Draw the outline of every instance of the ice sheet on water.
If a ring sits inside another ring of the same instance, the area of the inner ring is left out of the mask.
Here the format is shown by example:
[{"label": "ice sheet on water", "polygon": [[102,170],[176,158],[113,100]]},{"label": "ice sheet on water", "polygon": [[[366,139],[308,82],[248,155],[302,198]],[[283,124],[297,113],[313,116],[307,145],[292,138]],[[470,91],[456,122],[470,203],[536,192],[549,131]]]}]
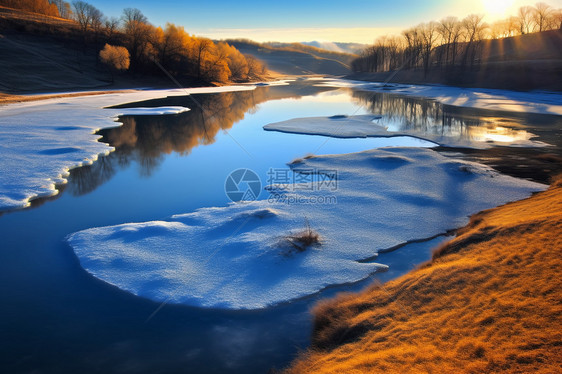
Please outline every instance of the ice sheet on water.
[{"label": "ice sheet on water", "polygon": [[[271,185],[268,190],[282,193],[277,198],[243,204],[233,204],[226,207],[203,208],[191,213],[176,215],[167,220],[94,228],[72,234],[67,238],[83,268],[98,278],[134,294],[154,300],[204,307],[236,309],[258,309],[308,296],[328,286],[360,281],[376,271],[386,269],[384,264],[358,262],[371,257],[379,251],[416,239],[427,238],[465,224],[470,214],[528,196],[531,192],[546,189],[543,185],[502,175],[483,165],[448,158],[428,149],[410,148],[388,148],[350,154],[318,156],[302,160],[293,166],[313,175],[338,175],[336,184],[322,185],[316,182],[316,189],[301,189],[294,185]],[[305,216],[311,229],[320,234],[320,244],[300,250],[291,244],[287,239],[305,228]]]},{"label": "ice sheet on water", "polygon": [[410,136],[429,141],[441,146],[456,147],[478,148],[482,149],[500,145],[504,146],[533,147],[545,147],[547,143],[531,140],[531,134],[524,132],[519,137],[506,135],[489,134],[483,129],[478,129],[472,133],[468,130],[461,134],[436,133],[413,130],[389,131],[383,126],[379,125],[377,121],[382,116],[370,115],[360,115],[352,116],[336,115],[328,117],[319,117],[297,118],[270,124],[264,126],[264,130],[299,134],[318,135],[340,138],[390,137],[401,136]]}]

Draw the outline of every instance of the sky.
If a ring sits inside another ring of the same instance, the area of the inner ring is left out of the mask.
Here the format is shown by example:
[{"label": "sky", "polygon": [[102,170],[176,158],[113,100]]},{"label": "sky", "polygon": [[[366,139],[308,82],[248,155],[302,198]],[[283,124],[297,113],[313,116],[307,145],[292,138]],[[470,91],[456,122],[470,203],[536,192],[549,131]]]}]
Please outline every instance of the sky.
[{"label": "sky", "polygon": [[[530,0],[338,0],[284,0],[280,1],[264,0],[217,0],[213,1],[167,0],[137,0],[133,2],[117,0],[85,0],[99,9],[107,16],[119,17],[125,7],[134,7],[140,9],[155,26],[164,26],[168,21],[182,26],[191,34],[217,39],[238,38],[246,38],[261,42],[271,41],[290,42],[304,42],[311,41],[372,43],[378,36],[398,34],[404,29],[421,23],[440,19],[447,16],[455,16],[462,18],[472,13],[485,15],[485,20],[489,22],[515,14],[520,5],[533,5],[536,1]],[[562,0],[541,0],[556,8],[562,8]]]}]

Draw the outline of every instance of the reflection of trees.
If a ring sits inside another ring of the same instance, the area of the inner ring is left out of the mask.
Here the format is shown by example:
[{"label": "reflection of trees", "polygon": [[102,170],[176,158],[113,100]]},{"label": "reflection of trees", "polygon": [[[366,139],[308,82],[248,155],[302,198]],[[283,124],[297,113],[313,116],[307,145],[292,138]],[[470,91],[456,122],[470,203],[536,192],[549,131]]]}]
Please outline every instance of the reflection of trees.
[{"label": "reflection of trees", "polygon": [[119,119],[123,126],[98,131],[102,136],[101,140],[115,147],[115,151],[90,165],[72,170],[69,180],[68,190],[77,195],[89,193],[108,180],[121,168],[127,167],[132,162],[136,162],[140,167],[141,176],[149,176],[160,166],[165,154],[176,152],[187,156],[195,146],[212,144],[220,130],[228,130],[237,122],[243,119],[246,113],[255,111],[258,105],[268,100],[299,97],[303,94],[311,94],[334,89],[332,88],[319,88],[305,82],[289,86],[269,87],[260,87],[256,90],[193,95],[199,106],[187,96],[177,96],[161,99],[155,99],[117,106],[113,108],[132,107],[152,107],[177,105],[189,107],[190,111],[175,115],[135,116],[124,116]]},{"label": "reflection of trees", "polygon": [[[562,172],[562,132],[562,121],[556,116],[521,113],[501,113],[473,108],[461,108],[444,105],[432,100],[401,96],[390,93],[378,93],[358,91],[353,92],[353,98],[372,112],[384,116],[378,121],[381,125],[388,126],[391,131],[413,131],[421,133],[449,136],[469,140],[476,139],[483,141],[498,136],[503,136],[517,140],[528,139],[534,135],[539,136],[535,139],[555,146],[546,148],[495,147],[488,149],[468,149],[458,148],[457,151],[464,153],[467,159],[488,165],[503,173],[544,183],[550,183],[550,177]],[[448,187],[445,193],[451,193]]]},{"label": "reflection of trees", "polygon": [[469,140],[482,137],[487,131],[496,132],[501,125],[508,131],[510,127],[515,127],[521,124],[521,120],[514,117],[508,119],[504,117],[498,118],[497,113],[480,111],[472,113],[468,110],[464,110],[441,104],[436,101],[412,97],[401,96],[390,93],[377,93],[361,91],[354,91],[353,98],[372,112],[383,116],[378,123],[387,127],[392,131],[415,131],[421,134],[429,134],[447,136]]},{"label": "reflection of trees", "polygon": [[[135,103],[128,106],[137,106],[182,105],[191,107],[190,111],[175,115],[135,116],[124,116],[119,119],[123,126],[101,130],[102,141],[108,143],[116,149],[112,154],[101,158],[91,165],[73,170],[70,177],[69,190],[76,195],[90,192],[111,178],[119,169],[127,166],[134,161],[139,165],[141,175],[150,176],[162,162],[164,154],[176,152],[187,156],[195,146],[212,144],[220,130],[229,129],[237,122],[243,119],[246,112],[267,99],[267,87],[255,90],[203,95],[194,95],[200,106],[196,105],[189,97],[173,98],[174,103],[165,102],[166,99]],[[176,100],[183,100],[181,104]]]},{"label": "reflection of trees", "polygon": [[91,165],[84,166],[79,168],[73,169],[69,178],[72,183],[69,183],[69,190],[74,194],[85,194],[94,190],[95,188],[111,178],[116,172],[118,163],[112,156],[101,157]]}]

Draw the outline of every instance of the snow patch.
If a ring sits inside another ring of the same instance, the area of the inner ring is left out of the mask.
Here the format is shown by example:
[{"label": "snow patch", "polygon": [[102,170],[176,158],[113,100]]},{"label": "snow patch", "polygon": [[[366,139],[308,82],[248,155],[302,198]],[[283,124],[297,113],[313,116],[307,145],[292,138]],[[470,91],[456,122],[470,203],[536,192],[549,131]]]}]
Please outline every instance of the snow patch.
[{"label": "snow patch", "polygon": [[[418,148],[386,148],[351,154],[318,156],[301,160],[298,169],[337,171],[337,188],[304,190],[288,185],[269,190],[283,193],[275,198],[224,207],[203,208],[191,213],[176,215],[167,220],[88,229],[67,237],[83,268],[96,277],[131,293],[160,302],[164,301],[202,307],[234,309],[259,309],[311,295],[329,286],[359,281],[373,273],[387,268],[384,264],[360,261],[375,256],[379,252],[410,241],[431,237],[466,224],[470,215],[479,211],[529,196],[531,192],[544,190],[547,186],[502,175],[483,165],[449,158],[431,150]],[[288,252],[291,237],[308,227],[321,237],[320,243]],[[334,199],[321,199],[330,196]]]},{"label": "snow patch", "polygon": [[189,111],[190,109],[185,107],[179,106],[171,106],[167,107],[147,107],[129,108],[121,109],[118,116],[127,115],[165,115],[178,114]]}]

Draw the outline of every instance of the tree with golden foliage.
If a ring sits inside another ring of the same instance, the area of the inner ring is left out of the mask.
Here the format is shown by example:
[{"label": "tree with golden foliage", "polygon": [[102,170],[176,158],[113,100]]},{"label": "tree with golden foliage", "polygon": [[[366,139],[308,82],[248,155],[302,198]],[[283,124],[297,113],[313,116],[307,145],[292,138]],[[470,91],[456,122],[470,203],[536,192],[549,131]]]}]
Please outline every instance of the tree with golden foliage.
[{"label": "tree with golden foliage", "polygon": [[16,9],[19,9],[35,13],[56,17],[60,17],[59,11],[56,4],[52,3],[47,0],[0,0],[0,5]]},{"label": "tree with golden foliage", "polygon": [[227,83],[231,81],[243,81],[263,76],[265,72],[264,66],[256,60],[248,61],[249,57],[242,54],[234,47],[224,42],[215,43],[210,39],[189,35],[183,27],[168,22],[164,28],[159,27],[154,29],[151,43],[155,49],[155,58],[172,74],[178,76],[190,76],[202,81],[221,83]]},{"label": "tree with golden foliage", "polygon": [[104,48],[99,52],[100,60],[109,67],[112,75],[112,83],[114,80],[113,72],[115,71],[128,70],[130,63],[130,58],[128,50],[124,47],[120,46],[114,46],[107,44],[105,44]]}]

